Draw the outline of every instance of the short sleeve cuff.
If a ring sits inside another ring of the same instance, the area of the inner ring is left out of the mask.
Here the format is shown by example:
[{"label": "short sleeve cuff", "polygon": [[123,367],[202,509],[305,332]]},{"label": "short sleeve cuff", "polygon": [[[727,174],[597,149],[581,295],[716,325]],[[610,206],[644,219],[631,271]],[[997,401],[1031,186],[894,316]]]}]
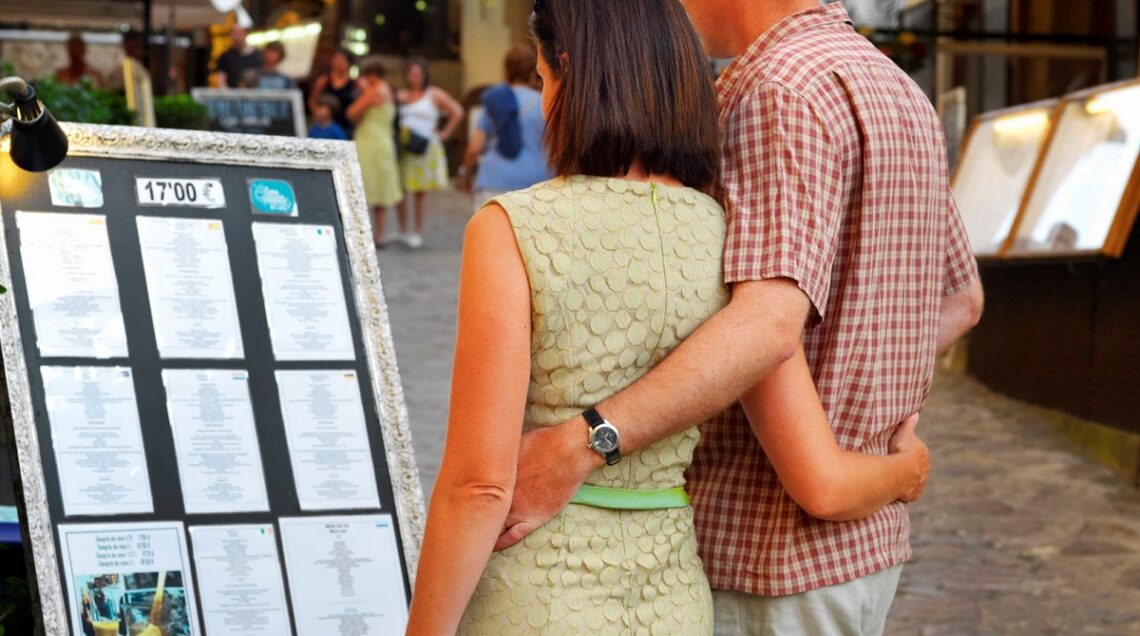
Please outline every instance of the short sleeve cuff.
[{"label": "short sleeve cuff", "polygon": [[741,282],[760,281],[778,279],[791,279],[808,299],[811,305],[808,320],[808,327],[814,327],[821,323],[825,315],[830,291],[827,281],[814,280],[808,276],[795,263],[779,259],[771,259],[768,263],[731,264],[726,256],[726,264],[724,272],[724,282],[729,285]]},{"label": "short sleeve cuff", "polygon": [[978,266],[975,259],[970,258],[962,269],[955,272],[951,277],[947,279],[943,292],[943,296],[946,297],[956,294],[968,288],[979,276]]}]

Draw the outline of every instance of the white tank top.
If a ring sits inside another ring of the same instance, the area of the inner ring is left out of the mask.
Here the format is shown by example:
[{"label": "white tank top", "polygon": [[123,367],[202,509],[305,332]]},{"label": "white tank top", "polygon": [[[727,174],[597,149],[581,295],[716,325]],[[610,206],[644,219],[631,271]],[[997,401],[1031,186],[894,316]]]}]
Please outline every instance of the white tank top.
[{"label": "white tank top", "polygon": [[418,100],[400,106],[399,113],[401,126],[409,129],[419,135],[430,138],[434,135],[440,116],[440,112],[433,102],[430,91],[425,91],[424,95]]}]

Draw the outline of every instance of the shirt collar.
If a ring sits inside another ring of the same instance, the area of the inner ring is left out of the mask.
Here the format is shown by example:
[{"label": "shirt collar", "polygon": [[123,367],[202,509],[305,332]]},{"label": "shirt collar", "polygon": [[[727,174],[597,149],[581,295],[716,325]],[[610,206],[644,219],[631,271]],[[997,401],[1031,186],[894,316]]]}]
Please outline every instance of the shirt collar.
[{"label": "shirt collar", "polygon": [[764,53],[786,38],[820,26],[841,22],[852,23],[842,1],[835,1],[828,4],[789,16],[763,33],[741,54],[737,56],[723,72],[717,83],[727,89],[736,84],[741,76],[747,74],[747,69],[762,57]]}]

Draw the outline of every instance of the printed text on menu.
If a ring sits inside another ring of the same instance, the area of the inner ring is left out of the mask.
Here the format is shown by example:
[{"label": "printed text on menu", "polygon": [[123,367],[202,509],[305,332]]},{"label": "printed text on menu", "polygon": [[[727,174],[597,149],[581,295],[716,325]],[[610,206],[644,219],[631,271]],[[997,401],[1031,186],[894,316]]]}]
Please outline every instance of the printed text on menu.
[{"label": "printed text on menu", "polygon": [[225,207],[225,197],[220,179],[182,179],[137,177],[136,182],[137,203],[142,206],[175,206],[209,208],[218,208]]}]

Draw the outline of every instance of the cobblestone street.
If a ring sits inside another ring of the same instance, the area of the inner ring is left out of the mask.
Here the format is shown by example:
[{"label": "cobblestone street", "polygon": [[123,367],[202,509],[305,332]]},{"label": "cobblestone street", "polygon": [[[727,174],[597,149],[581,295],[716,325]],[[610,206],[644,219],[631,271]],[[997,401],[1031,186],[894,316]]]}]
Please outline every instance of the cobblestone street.
[{"label": "cobblestone street", "polygon": [[[1102,466],[1083,458],[1049,425],[1043,411],[994,394],[964,375],[946,374],[938,378],[919,430],[930,446],[934,468],[925,497],[912,508],[914,556],[904,571],[887,632],[894,635],[1025,634],[1140,634],[1140,494]],[[448,192],[429,199],[431,208],[424,249],[414,252],[397,245],[381,252],[382,276],[422,480],[428,497],[438,467],[445,433],[461,239],[470,206],[464,196]]]}]

